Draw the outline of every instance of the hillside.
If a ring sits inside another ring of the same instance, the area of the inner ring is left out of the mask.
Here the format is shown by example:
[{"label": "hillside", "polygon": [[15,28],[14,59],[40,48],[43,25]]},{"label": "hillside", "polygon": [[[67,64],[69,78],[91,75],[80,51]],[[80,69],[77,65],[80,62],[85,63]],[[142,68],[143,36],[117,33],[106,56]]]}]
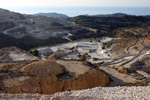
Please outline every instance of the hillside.
[{"label": "hillside", "polygon": [[[118,13],[110,15],[102,16],[104,15],[92,16],[79,16],[71,18],[64,20],[57,19],[52,17],[41,16],[35,15],[24,15],[19,13],[8,11],[9,10],[0,9],[1,14],[0,17],[0,22],[1,28],[0,26],[1,37],[0,48],[8,46],[16,46],[20,48],[28,50],[31,48],[39,46],[48,45],[49,45],[66,42],[68,41],[81,39],[86,38],[93,38],[103,36],[121,36],[126,37],[126,35],[121,35],[123,31],[130,27],[132,28],[143,27],[142,31],[143,29],[149,25],[150,21],[150,19],[146,17],[142,16],[135,16]],[[127,34],[129,37],[130,35]],[[58,15],[60,14],[55,14]]]},{"label": "hillside", "polygon": [[28,60],[31,61],[40,59],[36,57],[27,52],[26,51],[13,46],[14,47],[7,47],[0,49],[0,66],[2,66],[4,61],[4,63],[7,62],[5,63],[9,62],[7,63],[11,62],[26,61]]},{"label": "hillside", "polygon": [[67,42],[68,40],[61,38],[54,37],[50,37],[47,39],[41,39],[43,40],[35,38],[30,36],[26,36],[22,38],[17,38],[17,39],[13,37],[3,34],[0,34],[0,41],[1,39],[0,44],[0,48],[12,46],[15,46],[22,49],[28,50],[32,48],[44,45],[55,45],[55,44]]},{"label": "hillside", "polygon": [[107,15],[105,16],[79,16],[67,19],[70,21],[85,27],[87,27],[97,30],[97,31],[99,34],[104,33],[108,34],[106,35],[114,36],[119,33],[113,33],[112,31],[116,30],[117,29],[124,28],[133,27],[137,27],[148,26],[150,22],[150,19],[146,18],[148,17],[140,16],[124,15],[125,16],[119,15],[117,15],[117,17],[112,16],[114,15],[110,15],[110,17],[106,17]]},{"label": "hillside", "polygon": [[[0,93],[13,93],[11,94],[20,93],[33,93],[50,94],[58,92],[66,91],[71,90],[77,90],[90,88],[100,86],[106,86],[109,84],[110,80],[110,79],[107,74],[102,71],[97,69],[93,69],[92,66],[85,65],[81,62],[77,64],[77,65],[81,67],[83,71],[80,73],[73,72],[73,70],[69,70],[67,66],[62,65],[58,63],[54,60],[38,60],[36,61],[29,61],[17,62],[5,63],[1,64],[0,69],[1,78],[0,79],[1,83],[0,84]],[[75,63],[76,63],[76,61],[72,62]],[[69,61],[65,61],[65,63],[67,62]],[[84,69],[85,67],[85,71]]]},{"label": "hillside", "polygon": [[38,13],[34,15],[38,15],[50,17],[60,19],[66,19],[70,17],[64,14],[56,13]]},{"label": "hillside", "polygon": [[80,36],[80,38],[83,38],[85,36],[89,37],[89,32],[90,34],[93,33],[89,30],[85,28],[75,24],[67,21],[54,18],[50,17],[34,15],[26,15],[14,12],[8,11],[9,10],[0,9],[1,14],[0,17],[0,40],[1,40],[0,44],[0,48],[6,47],[9,46],[16,46],[20,48],[28,50],[34,47],[46,45],[55,45],[55,44],[67,42],[69,40],[70,42],[70,38],[71,36],[75,37],[82,32],[83,36]]},{"label": "hillside", "polygon": [[51,37],[67,37],[69,33],[72,33],[72,31],[76,32],[76,31],[84,29],[79,26],[66,21],[57,19],[55,18],[43,16],[33,15],[25,15],[14,12],[13,12],[6,10],[1,9],[2,14],[0,16],[0,24],[1,26],[0,31],[1,33],[9,35],[16,38],[21,38],[25,36],[31,36],[35,38],[41,39],[45,39]]},{"label": "hillside", "polygon": [[121,13],[116,13],[112,14],[104,14],[92,15],[94,17],[122,17],[127,15],[129,14]]}]

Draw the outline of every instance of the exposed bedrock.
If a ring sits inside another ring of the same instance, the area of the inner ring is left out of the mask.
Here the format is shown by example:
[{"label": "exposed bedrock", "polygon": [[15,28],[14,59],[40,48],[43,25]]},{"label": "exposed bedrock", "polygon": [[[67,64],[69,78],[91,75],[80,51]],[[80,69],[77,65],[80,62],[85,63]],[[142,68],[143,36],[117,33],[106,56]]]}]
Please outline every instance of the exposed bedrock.
[{"label": "exposed bedrock", "polygon": [[[48,94],[52,94],[58,92],[74,90],[77,90],[91,88],[99,86],[106,86],[109,84],[110,80],[109,76],[108,76],[103,72],[100,70],[90,68],[87,72],[84,73],[77,76],[74,74],[70,74],[70,72],[63,66],[55,62],[55,61],[46,60],[44,61],[37,61],[27,65],[21,68],[20,71],[22,73],[22,77],[27,77],[28,75],[28,78],[23,79],[25,80],[19,81],[16,85],[15,83],[12,79],[11,85],[9,85],[10,81],[9,80],[5,81],[4,87],[5,86],[7,86],[7,92],[10,93],[16,94],[17,93],[35,93]],[[75,76],[70,76],[73,75]],[[89,67],[88,65],[87,67]],[[14,83],[14,85],[12,84]]]}]

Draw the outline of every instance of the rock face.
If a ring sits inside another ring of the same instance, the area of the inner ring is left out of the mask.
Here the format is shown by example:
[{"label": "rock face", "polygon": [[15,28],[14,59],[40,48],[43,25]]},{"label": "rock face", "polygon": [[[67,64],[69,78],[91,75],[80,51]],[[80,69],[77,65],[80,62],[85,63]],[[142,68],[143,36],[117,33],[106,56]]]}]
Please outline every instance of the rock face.
[{"label": "rock face", "polygon": [[[75,90],[85,89],[100,86],[106,86],[109,84],[110,80],[110,78],[103,72],[99,70],[93,69],[90,68],[89,70],[84,73],[80,74],[77,76],[72,76],[75,74],[69,74],[71,73],[66,67],[59,64],[55,61],[49,60],[43,60],[39,61],[35,61],[26,65],[22,67],[17,67],[19,68],[15,70],[17,74],[15,74],[11,71],[16,68],[12,67],[10,67],[8,71],[2,74],[7,75],[1,80],[3,87],[2,92],[13,93],[11,94],[22,93],[33,93],[50,94],[58,92],[66,91]],[[17,70],[19,71],[17,72],[16,70]]]},{"label": "rock face", "polygon": [[15,87],[10,88],[9,93],[35,93],[48,94],[52,94],[52,93],[65,91],[76,90],[85,89],[100,86],[107,86],[107,85],[109,82],[109,77],[102,72],[100,71],[93,70],[79,77],[71,79],[64,79],[66,80],[59,79],[55,76],[41,77],[31,78],[27,80],[22,84]]}]

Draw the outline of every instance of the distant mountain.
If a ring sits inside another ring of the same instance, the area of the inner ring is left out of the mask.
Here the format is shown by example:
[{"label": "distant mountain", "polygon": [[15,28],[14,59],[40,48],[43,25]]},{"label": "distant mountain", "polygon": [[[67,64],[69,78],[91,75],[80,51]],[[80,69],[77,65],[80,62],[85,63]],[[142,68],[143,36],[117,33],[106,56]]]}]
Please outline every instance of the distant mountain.
[{"label": "distant mountain", "polygon": [[70,17],[64,14],[56,13],[38,13],[34,15],[40,15],[49,17],[61,19],[66,19]]},{"label": "distant mountain", "polygon": [[147,15],[144,17],[149,18],[150,18],[150,15]]},{"label": "distant mountain", "polygon": [[121,17],[129,14],[121,13],[115,13],[113,14],[103,14],[93,15],[91,16],[98,17]]}]

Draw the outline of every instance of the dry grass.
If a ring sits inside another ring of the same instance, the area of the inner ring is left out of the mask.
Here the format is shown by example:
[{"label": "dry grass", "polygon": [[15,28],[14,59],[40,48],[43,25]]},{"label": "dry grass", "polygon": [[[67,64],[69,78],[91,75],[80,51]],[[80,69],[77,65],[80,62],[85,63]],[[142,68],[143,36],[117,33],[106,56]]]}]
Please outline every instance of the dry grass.
[{"label": "dry grass", "polygon": [[120,57],[126,54],[127,52],[127,48],[135,44],[138,40],[139,39],[133,38],[120,38],[122,39],[113,40],[108,42],[108,44],[117,44],[117,46],[113,47],[111,51],[112,55],[112,56],[116,57]]},{"label": "dry grass", "polygon": [[113,44],[117,44],[117,46],[116,46],[111,50],[114,51],[121,49],[124,49],[134,44],[139,40],[135,38],[121,38],[123,39],[120,39],[109,41],[112,42]]}]

